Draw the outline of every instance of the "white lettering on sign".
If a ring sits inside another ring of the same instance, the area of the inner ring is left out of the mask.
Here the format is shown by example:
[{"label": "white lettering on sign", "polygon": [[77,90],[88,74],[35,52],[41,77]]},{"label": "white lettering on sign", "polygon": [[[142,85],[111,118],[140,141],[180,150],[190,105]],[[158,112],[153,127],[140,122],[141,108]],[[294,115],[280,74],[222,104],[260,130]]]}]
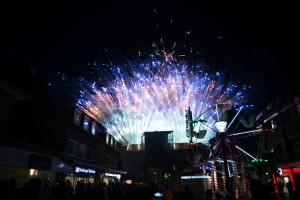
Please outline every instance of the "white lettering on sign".
[{"label": "white lettering on sign", "polygon": [[75,170],[76,173],[88,173],[95,174],[96,172],[96,171],[92,169],[88,169],[79,167],[76,167]]},{"label": "white lettering on sign", "polygon": [[121,177],[121,175],[119,174],[117,174],[105,173],[105,176],[116,177],[118,179],[122,178]]}]

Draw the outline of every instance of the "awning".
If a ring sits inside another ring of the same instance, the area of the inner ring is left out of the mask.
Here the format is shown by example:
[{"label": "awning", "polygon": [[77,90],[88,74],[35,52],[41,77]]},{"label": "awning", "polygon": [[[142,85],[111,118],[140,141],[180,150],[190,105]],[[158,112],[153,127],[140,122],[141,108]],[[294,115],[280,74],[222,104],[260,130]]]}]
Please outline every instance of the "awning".
[{"label": "awning", "polygon": [[10,167],[27,168],[28,168],[31,161],[31,156],[33,155],[37,155],[40,159],[43,158],[47,158],[49,161],[49,170],[54,171],[67,173],[71,173],[74,171],[72,167],[69,166],[64,162],[60,159],[56,157],[40,154],[37,153],[11,147],[0,145],[0,166]]},{"label": "awning", "polygon": [[73,173],[74,171],[74,169],[73,168],[69,166],[64,162],[60,159],[56,157],[52,157],[52,161],[51,170],[59,172],[69,173]]},{"label": "awning", "polygon": [[127,174],[127,172],[122,170],[115,169],[107,167],[101,167],[104,172],[118,174]]}]

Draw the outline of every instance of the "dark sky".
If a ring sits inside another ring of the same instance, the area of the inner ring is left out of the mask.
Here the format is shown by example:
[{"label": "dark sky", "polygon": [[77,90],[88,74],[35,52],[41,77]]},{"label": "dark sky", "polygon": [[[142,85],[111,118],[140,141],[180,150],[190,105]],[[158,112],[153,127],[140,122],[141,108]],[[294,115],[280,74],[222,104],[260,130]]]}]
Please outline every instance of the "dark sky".
[{"label": "dark sky", "polygon": [[[212,5],[196,4],[157,3],[145,4],[119,4],[115,3],[107,4],[86,4],[74,2],[66,3],[58,3],[54,2],[40,4],[36,3],[12,3],[1,7],[1,47],[3,51],[1,55],[1,68],[6,69],[11,72],[26,63],[32,63],[42,77],[51,77],[58,71],[74,75],[88,69],[88,63],[101,60],[100,52],[107,48],[113,57],[125,56],[130,51],[142,50],[162,38],[168,44],[176,42],[180,44],[186,44],[201,52],[200,56],[208,65],[224,67],[233,76],[252,86],[252,101],[257,108],[261,108],[275,97],[299,80],[297,73],[296,48],[300,48],[296,45],[299,35],[299,12],[297,6],[288,3],[261,5],[263,4],[243,4],[239,5],[219,4]],[[190,35],[186,35],[187,31],[191,31]]]}]

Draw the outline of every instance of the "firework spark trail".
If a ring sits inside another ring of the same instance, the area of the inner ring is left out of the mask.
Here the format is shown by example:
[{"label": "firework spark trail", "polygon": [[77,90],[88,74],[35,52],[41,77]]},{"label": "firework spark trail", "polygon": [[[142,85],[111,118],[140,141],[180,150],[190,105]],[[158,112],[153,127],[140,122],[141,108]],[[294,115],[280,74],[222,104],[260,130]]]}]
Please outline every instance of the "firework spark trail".
[{"label": "firework spark trail", "polygon": [[[122,65],[116,66],[112,63],[109,67],[97,66],[92,78],[86,79],[81,78],[75,83],[80,95],[76,96],[78,100],[77,105],[86,113],[104,125],[111,134],[119,141],[125,144],[140,144],[142,134],[147,131],[173,131],[173,143],[185,143],[190,140],[186,136],[185,115],[185,111],[189,106],[195,118],[206,110],[213,104],[218,103],[227,103],[240,105],[246,102],[244,93],[248,89],[246,86],[240,87],[230,82],[226,83],[223,76],[218,73],[206,72],[201,68],[199,62],[197,65],[191,64],[189,65],[184,56],[175,57],[175,53],[172,49],[169,54],[164,48],[163,51],[158,51],[150,55],[148,59],[137,59],[133,61],[128,61]],[[204,139],[197,139],[197,142],[202,142],[208,145],[208,140],[216,135],[208,129]],[[207,117],[207,124],[211,126],[214,121],[211,117]]]}]

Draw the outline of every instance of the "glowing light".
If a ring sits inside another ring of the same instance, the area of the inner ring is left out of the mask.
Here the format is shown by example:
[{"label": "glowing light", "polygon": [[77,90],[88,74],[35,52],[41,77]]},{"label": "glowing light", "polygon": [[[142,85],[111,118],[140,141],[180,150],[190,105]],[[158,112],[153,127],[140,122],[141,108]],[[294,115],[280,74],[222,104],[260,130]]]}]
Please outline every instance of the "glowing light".
[{"label": "glowing light", "polygon": [[236,145],[236,148],[240,150],[244,153],[250,157],[255,160],[256,158],[244,150],[240,147]]},{"label": "glowing light", "polygon": [[[138,57],[131,60],[118,61],[119,65],[111,64],[105,64],[92,66],[94,70],[91,74],[91,77],[81,78],[71,81],[71,85],[77,89],[70,95],[78,99],[77,106],[88,115],[104,125],[107,129],[116,139],[124,144],[140,144],[142,133],[152,131],[173,131],[173,143],[186,143],[190,141],[186,136],[185,115],[185,111],[189,106],[194,116],[198,116],[215,103],[227,103],[233,105],[240,105],[245,103],[246,99],[244,94],[249,88],[245,86],[240,88],[220,72],[215,72],[199,62],[197,63],[190,63],[190,59],[182,55],[176,56],[173,45],[172,49],[168,51],[164,48],[160,51],[154,43],[155,51],[148,56],[142,56],[139,51]],[[205,144],[209,144],[209,139],[215,137],[215,133],[209,129],[204,138],[200,139],[194,139],[195,142],[201,142]],[[211,127],[214,122],[213,118],[204,116],[207,125]],[[69,79],[63,78],[64,82]]]},{"label": "glowing light", "polygon": [[226,121],[219,121],[215,122],[215,125],[219,132],[224,133],[226,129],[227,123]]}]

